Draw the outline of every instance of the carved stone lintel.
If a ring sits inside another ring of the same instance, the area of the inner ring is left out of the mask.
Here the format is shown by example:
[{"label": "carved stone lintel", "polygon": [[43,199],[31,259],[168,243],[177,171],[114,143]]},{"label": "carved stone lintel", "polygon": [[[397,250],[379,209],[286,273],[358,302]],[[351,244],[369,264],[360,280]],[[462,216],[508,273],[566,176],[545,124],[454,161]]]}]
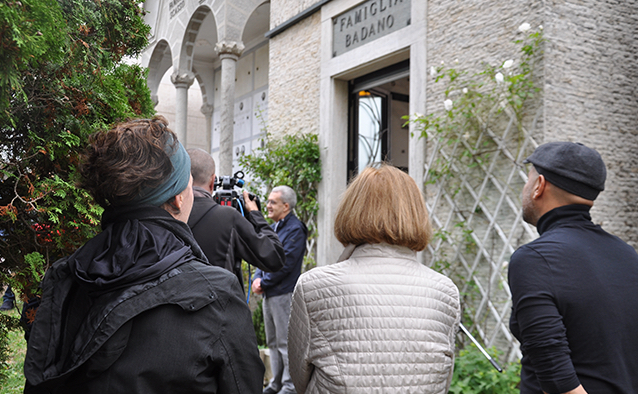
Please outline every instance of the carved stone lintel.
[{"label": "carved stone lintel", "polygon": [[178,88],[182,87],[184,88],[188,88],[194,83],[195,77],[193,73],[189,71],[183,71],[181,72],[177,71],[171,75],[171,82]]},{"label": "carved stone lintel", "polygon": [[244,43],[232,41],[221,41],[215,44],[215,50],[220,58],[228,57],[232,57],[236,60],[240,57],[243,52],[245,48],[243,44]]},{"label": "carved stone lintel", "polygon": [[200,109],[201,112],[206,116],[210,116],[212,115],[214,110],[214,106],[209,104],[203,104]]}]

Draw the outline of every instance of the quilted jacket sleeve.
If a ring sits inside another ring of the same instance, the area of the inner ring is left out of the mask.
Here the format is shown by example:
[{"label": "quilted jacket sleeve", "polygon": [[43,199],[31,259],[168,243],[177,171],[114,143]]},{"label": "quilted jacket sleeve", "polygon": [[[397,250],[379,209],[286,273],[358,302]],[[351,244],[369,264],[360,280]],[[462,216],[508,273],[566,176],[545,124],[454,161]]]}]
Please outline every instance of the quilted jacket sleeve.
[{"label": "quilted jacket sleeve", "polygon": [[307,387],[315,367],[309,362],[309,355],[311,339],[310,324],[309,316],[306,304],[304,298],[304,282],[302,276],[297,284],[293,293],[288,333],[288,350],[290,374],[296,389],[298,393],[305,393]]},{"label": "quilted jacket sleeve", "polygon": [[446,393],[449,392],[450,387],[453,376],[455,356],[456,342],[456,336],[460,328],[461,313],[460,300],[459,292],[457,287],[452,283],[452,288],[455,295],[455,302],[456,316],[454,322],[450,329],[448,337],[449,343],[449,348],[448,350],[451,361],[452,368],[450,369],[445,391]]}]

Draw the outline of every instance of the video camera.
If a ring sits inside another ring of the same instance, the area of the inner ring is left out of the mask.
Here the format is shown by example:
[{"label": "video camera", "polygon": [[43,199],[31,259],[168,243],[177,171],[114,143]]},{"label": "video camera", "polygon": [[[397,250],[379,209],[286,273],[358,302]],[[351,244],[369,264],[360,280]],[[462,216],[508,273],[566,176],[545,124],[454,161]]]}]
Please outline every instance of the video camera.
[{"label": "video camera", "polygon": [[[223,206],[230,206],[236,209],[244,216],[246,216],[245,202],[242,194],[237,192],[234,188],[235,186],[240,188],[244,186],[244,173],[240,170],[235,173],[232,177],[228,176],[216,177],[213,196],[214,201]],[[261,211],[261,206],[259,198],[254,193],[249,193],[249,197],[251,201],[255,201],[259,210]]]}]

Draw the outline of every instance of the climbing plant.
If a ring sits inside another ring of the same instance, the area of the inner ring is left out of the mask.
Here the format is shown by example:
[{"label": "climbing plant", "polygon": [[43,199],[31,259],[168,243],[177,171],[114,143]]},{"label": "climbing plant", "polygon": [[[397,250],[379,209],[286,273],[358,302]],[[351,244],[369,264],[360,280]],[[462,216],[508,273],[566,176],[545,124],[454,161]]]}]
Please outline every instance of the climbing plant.
[{"label": "climbing plant", "polygon": [[513,41],[518,52],[496,64],[484,63],[480,70],[473,72],[456,62],[430,67],[430,75],[435,84],[433,97],[440,97],[431,112],[425,115],[414,114],[407,121],[415,123],[422,138],[426,138],[428,147],[425,179],[428,207],[435,230],[434,238],[428,249],[431,266],[454,279],[461,292],[464,323],[489,346],[496,346],[506,351],[505,357],[510,361],[518,355],[514,340],[507,326],[510,296],[506,278],[506,263],[516,247],[534,236],[534,230],[520,220],[520,192],[527,175],[520,163],[536,146],[534,135],[542,110],[542,91],[538,86],[538,70],[542,64],[543,44],[542,25],[535,29],[526,23],[520,26]]}]

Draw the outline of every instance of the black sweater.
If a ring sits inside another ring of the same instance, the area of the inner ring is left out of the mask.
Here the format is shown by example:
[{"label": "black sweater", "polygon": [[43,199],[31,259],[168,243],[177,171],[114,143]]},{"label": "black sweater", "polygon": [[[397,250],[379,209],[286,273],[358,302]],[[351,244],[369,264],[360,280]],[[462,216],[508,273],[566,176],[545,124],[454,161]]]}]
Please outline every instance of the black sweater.
[{"label": "black sweater", "polygon": [[534,393],[561,393],[574,389],[580,384],[590,393],[638,393],[638,255],[632,247],[591,222],[589,207],[582,205],[570,205],[557,208],[542,216],[537,225],[540,237],[534,241],[521,247],[513,254],[509,268],[509,282],[512,293],[513,307],[510,323],[511,331],[520,342],[523,354],[521,378],[521,394]]}]

